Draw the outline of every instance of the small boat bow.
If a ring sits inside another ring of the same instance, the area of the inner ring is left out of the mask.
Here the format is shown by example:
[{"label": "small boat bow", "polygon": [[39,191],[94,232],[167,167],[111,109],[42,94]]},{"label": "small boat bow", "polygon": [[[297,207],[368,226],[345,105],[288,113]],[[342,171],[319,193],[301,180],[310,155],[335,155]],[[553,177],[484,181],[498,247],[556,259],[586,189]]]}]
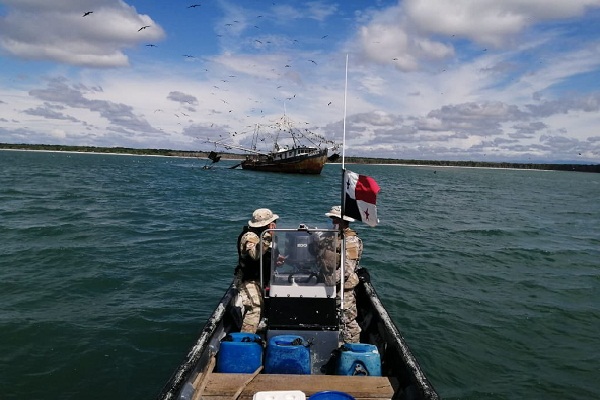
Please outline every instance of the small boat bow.
[{"label": "small boat bow", "polygon": [[359,283],[355,289],[358,315],[357,320],[361,328],[360,343],[340,343],[340,308],[344,306],[343,296],[336,296],[335,257],[323,258],[322,246],[336,246],[337,230],[309,229],[302,225],[297,229],[271,229],[274,250],[286,256],[285,265],[262,266],[270,269],[268,281],[261,282],[265,299],[265,325],[256,334],[239,332],[241,315],[237,289],[233,283],[229,286],[183,361],[164,387],[158,398],[162,400],[204,400],[275,398],[283,394],[320,397],[336,393],[357,400],[368,399],[437,400],[439,396],[431,384],[377,295],[366,269],[359,268]]}]

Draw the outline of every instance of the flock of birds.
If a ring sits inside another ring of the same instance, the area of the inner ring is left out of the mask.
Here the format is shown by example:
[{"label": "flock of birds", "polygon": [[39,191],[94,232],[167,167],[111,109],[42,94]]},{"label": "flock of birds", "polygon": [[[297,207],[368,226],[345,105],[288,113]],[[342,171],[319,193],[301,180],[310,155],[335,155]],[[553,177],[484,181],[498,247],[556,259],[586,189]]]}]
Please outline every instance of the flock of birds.
[{"label": "flock of birds", "polygon": [[[198,104],[198,100],[195,97],[193,103],[191,102],[186,106],[180,100],[180,109],[174,114],[176,118],[186,117],[191,124],[192,122],[193,115],[190,115],[195,111],[194,107]],[[89,17],[95,12],[92,10],[82,12],[81,17]],[[153,27],[150,25],[143,25],[138,28],[137,33]],[[212,113],[220,113],[224,112],[229,113],[233,113],[232,108],[225,111],[212,109]],[[293,94],[286,97],[282,97],[277,100],[291,100],[297,97]],[[191,4],[186,7],[188,9],[193,9],[203,6],[200,4]],[[257,39],[253,39],[255,44],[262,45],[269,42]],[[228,132],[229,137],[233,138],[233,137],[245,132],[234,132]],[[233,26],[241,21],[234,20],[230,23],[224,24],[227,26]],[[183,54],[183,57],[191,59],[196,58],[193,54]],[[318,65],[317,61],[313,59],[307,59],[306,61],[311,63],[314,65]],[[227,88],[221,88],[214,84],[213,89],[227,91]],[[286,63],[282,68],[292,68],[291,63]],[[256,114],[259,113],[259,108],[256,108],[249,111]],[[224,105],[229,105],[229,102],[224,99],[220,99]],[[148,43],[146,47],[158,47],[154,44]],[[399,61],[399,57],[393,57],[391,61]],[[180,110],[183,106],[186,111],[191,112],[188,114]],[[222,83],[228,83],[229,79],[222,79]],[[282,89],[284,85],[278,85],[275,89]],[[329,35],[323,35],[320,39],[326,39]],[[329,101],[326,106],[331,106],[334,102]],[[163,112],[163,109],[156,109],[155,112]],[[265,141],[267,137],[262,137],[259,141]],[[262,109],[260,110],[261,118],[264,117]],[[326,141],[325,137],[320,137],[321,141]],[[217,92],[212,91],[211,95],[217,95]],[[489,49],[485,48],[481,50],[485,52]],[[234,78],[236,77],[230,74],[229,78]],[[214,124],[210,124],[210,128],[214,128]],[[582,156],[582,152],[578,152],[577,155]],[[259,15],[255,18],[262,18],[262,15]],[[292,42],[298,42],[295,38]],[[259,103],[258,99],[253,101]],[[208,73],[208,68],[204,70]],[[259,28],[256,24],[255,28]],[[246,117],[250,117],[250,115],[246,115]],[[272,71],[276,72],[274,68]]]},{"label": "flock of birds", "polygon": [[[313,144],[318,146],[325,145],[336,145],[333,141],[328,140],[323,136],[316,133],[306,128],[302,130],[289,127],[285,129],[281,128],[280,123],[273,124],[264,124],[264,127],[268,127],[272,130],[263,129],[261,137],[256,140],[263,142],[272,141],[275,135],[272,131],[286,131],[294,137],[307,139]],[[253,126],[247,126],[248,130],[244,132],[240,132],[234,131],[219,135],[221,140],[232,139],[237,136],[246,134],[252,131]],[[187,117],[191,123],[191,115],[180,110],[172,114],[178,118]],[[191,112],[195,111],[194,105],[197,104],[197,99],[193,104],[188,101],[188,104],[182,105],[186,111]],[[274,98],[277,100],[285,100],[289,101],[295,99],[297,94],[289,94],[281,99]],[[262,119],[264,116],[263,111],[258,108],[252,108],[251,113],[259,114]],[[229,74],[228,79],[221,79],[222,83],[226,84],[237,76]],[[265,42],[255,38],[254,42],[258,45],[269,44],[270,40]],[[218,91],[229,91],[229,89],[214,85],[212,88]],[[230,23],[226,23],[225,27],[231,27],[240,22],[239,20],[234,20]],[[194,9],[201,6],[201,4],[192,4],[185,7],[188,9]],[[151,27],[151,25],[143,25],[136,31],[140,32]],[[183,54],[182,56],[188,59],[192,59],[197,58],[191,54]],[[87,17],[95,12],[91,10],[83,13],[82,17]],[[220,99],[224,106],[229,106],[229,102],[224,99]],[[317,66],[319,64],[313,59],[305,60]],[[290,59],[283,68],[292,68]],[[152,43],[147,43],[145,47],[158,47]],[[282,89],[284,85],[277,85],[276,90]],[[229,114],[233,113],[232,108],[225,111]],[[281,76],[274,68],[270,71]],[[165,112],[161,109],[156,109],[154,113],[161,112]],[[210,95],[217,96],[217,92],[212,91]],[[333,105],[333,101],[328,101],[327,106]],[[323,35],[320,39],[326,39],[329,35]],[[213,110],[212,113],[219,113],[224,111]],[[259,19],[264,16],[259,15],[255,18]],[[259,25],[254,25],[255,28],[259,29]],[[247,119],[251,115],[245,115]],[[182,125],[180,121],[176,125]],[[299,41],[293,40],[294,44]],[[253,101],[259,103],[258,99]],[[208,73],[208,68],[204,70]],[[220,37],[223,35],[216,35]]]}]

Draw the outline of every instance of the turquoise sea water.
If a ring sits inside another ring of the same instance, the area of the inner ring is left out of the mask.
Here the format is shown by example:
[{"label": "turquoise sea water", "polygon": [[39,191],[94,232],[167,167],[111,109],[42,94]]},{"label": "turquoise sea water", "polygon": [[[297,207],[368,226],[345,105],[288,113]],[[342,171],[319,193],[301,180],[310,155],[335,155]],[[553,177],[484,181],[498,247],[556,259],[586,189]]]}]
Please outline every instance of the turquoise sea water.
[{"label": "turquoise sea water", "polygon": [[[321,176],[282,175],[227,169],[233,162],[221,162],[211,170],[202,170],[205,160],[86,154],[0,151],[0,399],[153,399],[185,355],[231,279],[236,257],[235,242],[239,231],[256,207],[269,207],[281,216],[279,226],[327,225],[326,211],[340,200],[340,165],[327,165]],[[354,225],[366,244],[362,265],[368,268],[379,295],[439,394],[446,399],[577,399],[600,398],[600,174],[514,170],[348,165],[348,169],[374,177],[382,188],[378,201],[380,224],[375,229],[359,223]]]}]

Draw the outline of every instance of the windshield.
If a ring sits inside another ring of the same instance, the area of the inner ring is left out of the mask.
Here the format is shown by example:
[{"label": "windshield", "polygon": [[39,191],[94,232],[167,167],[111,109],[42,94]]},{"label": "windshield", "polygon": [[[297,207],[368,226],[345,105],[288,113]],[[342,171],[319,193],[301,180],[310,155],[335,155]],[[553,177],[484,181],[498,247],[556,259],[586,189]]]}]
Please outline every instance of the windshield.
[{"label": "windshield", "polygon": [[339,261],[335,251],[337,244],[337,231],[325,229],[280,229],[271,230],[273,241],[273,253],[271,259],[269,296],[274,297],[280,296],[295,297],[335,297],[336,273],[336,265]]}]

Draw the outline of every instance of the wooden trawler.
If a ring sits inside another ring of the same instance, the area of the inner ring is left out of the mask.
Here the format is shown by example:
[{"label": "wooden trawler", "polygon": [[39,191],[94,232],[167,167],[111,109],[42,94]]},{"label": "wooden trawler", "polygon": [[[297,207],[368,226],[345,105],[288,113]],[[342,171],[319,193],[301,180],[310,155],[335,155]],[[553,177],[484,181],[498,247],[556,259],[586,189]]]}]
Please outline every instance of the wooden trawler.
[{"label": "wooden trawler", "polygon": [[355,288],[358,311],[357,320],[362,330],[359,343],[340,343],[340,315],[345,299],[336,299],[336,260],[326,260],[320,246],[337,246],[337,231],[328,229],[310,229],[302,225],[297,229],[271,229],[273,251],[286,256],[285,264],[277,265],[275,256],[271,265],[260,265],[264,272],[261,285],[265,300],[264,323],[256,334],[239,332],[241,324],[241,311],[237,304],[238,292],[232,283],[201,331],[199,338],[159,395],[159,400],[219,400],[223,399],[264,400],[331,400],[416,399],[434,400],[439,398],[401,334],[391,319],[373,287],[366,269],[359,268],[360,284]]},{"label": "wooden trawler", "polygon": [[328,148],[322,149],[315,147],[308,147],[303,146],[299,147],[294,147],[271,152],[268,154],[261,154],[249,155],[241,164],[242,169],[270,172],[276,172],[306,174],[320,174],[326,161],[327,162]]},{"label": "wooden trawler", "polygon": [[[243,169],[256,171],[304,174],[320,174],[326,162],[338,158],[337,153],[328,157],[329,149],[338,149],[333,141],[329,141],[307,129],[303,131],[295,127],[286,114],[271,127],[266,133],[262,126],[256,125],[250,147],[246,147],[222,141],[207,141],[228,149],[234,148],[249,153],[244,160],[232,168],[239,166]],[[268,150],[258,150],[258,143],[272,141],[273,147]],[[332,147],[325,147],[328,143]]]}]

